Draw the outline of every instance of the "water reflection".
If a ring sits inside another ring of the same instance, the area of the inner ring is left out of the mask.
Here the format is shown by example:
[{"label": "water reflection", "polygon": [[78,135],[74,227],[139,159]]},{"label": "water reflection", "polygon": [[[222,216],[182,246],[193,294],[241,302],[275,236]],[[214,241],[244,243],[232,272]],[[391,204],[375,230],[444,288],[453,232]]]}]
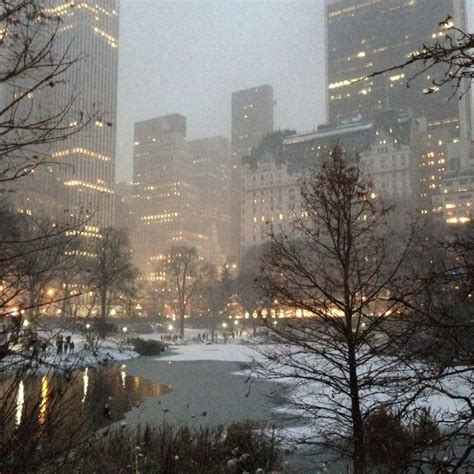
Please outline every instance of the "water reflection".
[{"label": "water reflection", "polygon": [[88,389],[89,379],[88,370],[90,369],[86,368],[85,369],[83,373],[83,396],[81,402],[82,403],[84,403],[86,401]]},{"label": "water reflection", "polygon": [[[44,376],[31,380],[19,381],[16,390],[14,422],[16,426],[30,424],[35,421],[38,426],[51,426],[66,415],[70,424],[79,429],[89,431],[98,429],[122,418],[124,414],[146,397],[163,395],[171,391],[169,386],[138,377],[127,375],[127,367],[123,365],[109,368],[87,368],[76,371],[68,375]],[[2,381],[0,385],[0,392],[4,391],[9,381]]]},{"label": "water reflection", "polygon": [[47,376],[41,376],[41,390],[38,419],[39,423],[42,425],[45,423],[47,410],[49,392],[48,387],[49,382]]},{"label": "water reflection", "polygon": [[121,367],[120,376],[121,374],[122,387],[125,388],[126,386],[126,370],[127,366],[123,364]]},{"label": "water reflection", "polygon": [[25,396],[24,383],[25,382],[21,381],[19,383],[16,402],[16,406],[15,423],[18,427],[20,424],[22,420],[22,416],[25,403]]}]

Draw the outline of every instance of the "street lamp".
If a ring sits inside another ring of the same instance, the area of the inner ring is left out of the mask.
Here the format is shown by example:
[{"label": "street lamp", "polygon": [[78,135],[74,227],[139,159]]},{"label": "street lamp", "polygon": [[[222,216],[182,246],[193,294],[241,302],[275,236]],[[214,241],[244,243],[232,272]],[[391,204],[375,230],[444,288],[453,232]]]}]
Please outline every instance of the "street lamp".
[{"label": "street lamp", "polygon": [[223,324],[222,322],[222,327],[225,328],[227,327],[227,323],[225,321]]},{"label": "street lamp", "polygon": [[172,324],[169,324],[168,326],[168,330],[171,331],[174,329]]},{"label": "street lamp", "polygon": [[125,333],[129,330],[128,329],[125,325],[122,329],[123,333]]},{"label": "street lamp", "polygon": [[23,322],[23,325],[25,328],[29,326],[30,323],[29,322],[26,318]]},{"label": "street lamp", "polygon": [[91,326],[88,322],[85,326],[86,329],[90,329]]}]

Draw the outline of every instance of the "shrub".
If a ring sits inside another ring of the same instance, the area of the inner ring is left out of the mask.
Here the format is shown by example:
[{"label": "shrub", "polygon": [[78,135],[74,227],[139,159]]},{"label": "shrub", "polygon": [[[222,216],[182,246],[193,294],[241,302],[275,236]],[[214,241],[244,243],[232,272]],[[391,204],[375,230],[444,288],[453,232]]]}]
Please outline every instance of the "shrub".
[{"label": "shrub", "polygon": [[155,340],[146,340],[139,338],[133,338],[128,340],[128,342],[138,354],[145,356],[159,355],[164,350],[166,346],[162,342]]},{"label": "shrub", "polygon": [[379,473],[396,473],[405,471],[404,467],[408,464],[415,453],[422,452],[431,446],[440,436],[439,430],[428,409],[421,408],[411,413],[409,419],[391,411],[381,408],[369,414],[365,421],[365,440],[367,448],[368,464]]},{"label": "shrub", "polygon": [[158,474],[199,473],[219,473],[235,474],[245,472],[256,472],[259,468],[266,472],[277,471],[282,472],[282,457],[275,437],[265,435],[262,427],[252,423],[236,423],[226,429],[222,426],[212,428],[208,427],[191,428],[187,427],[174,428],[167,424],[156,427],[147,426],[137,431],[126,429],[111,431],[79,452],[77,457],[78,471],[84,474],[90,473],[131,472],[152,472]]}]

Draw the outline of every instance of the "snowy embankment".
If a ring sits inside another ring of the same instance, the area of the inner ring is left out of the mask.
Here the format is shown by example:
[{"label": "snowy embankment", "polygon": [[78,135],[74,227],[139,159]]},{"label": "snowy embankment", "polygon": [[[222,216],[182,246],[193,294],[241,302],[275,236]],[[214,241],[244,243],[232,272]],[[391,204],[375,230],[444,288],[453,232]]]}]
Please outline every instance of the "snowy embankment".
[{"label": "snowy embankment", "polygon": [[259,355],[250,345],[237,343],[219,344],[212,344],[196,343],[198,344],[177,345],[172,347],[163,355],[154,360],[161,361],[213,361],[236,362],[250,362]]},{"label": "snowy embankment", "polygon": [[55,340],[58,333],[47,333],[44,331],[39,333],[42,339],[49,342],[45,349],[40,349],[35,357],[31,350],[26,352],[21,347],[13,347],[13,352],[22,352],[22,356],[14,356],[7,357],[2,360],[2,364],[10,369],[14,370],[26,362],[30,366],[41,373],[48,372],[52,370],[69,370],[100,365],[108,365],[120,361],[131,359],[139,356],[139,354],[128,347],[119,348],[116,342],[106,340],[101,344],[95,354],[87,346],[86,342],[82,336],[76,333],[68,332],[62,332],[63,338],[70,336],[72,341],[74,341],[74,351],[66,350],[64,346],[59,354],[55,344]]},{"label": "snowy embankment", "polygon": [[[174,346],[162,356],[155,359],[157,361],[217,361],[246,363],[250,364],[254,361],[266,363],[263,354],[266,346],[241,343],[229,343],[227,344],[193,344]],[[289,403],[285,406],[276,407],[275,412],[299,416],[304,420],[307,415],[300,407],[304,405],[321,404],[322,396],[328,389],[320,383],[310,381],[299,385],[291,392]],[[463,402],[437,392],[426,395],[417,399],[416,406],[429,408],[432,413],[442,413],[445,420],[465,409]],[[318,437],[314,424],[302,426],[288,427],[283,434],[289,439],[301,438],[302,434],[307,440],[311,437]],[[452,377],[453,378],[444,382],[445,386],[449,386],[451,393],[458,393],[464,395],[472,392],[472,387],[467,387],[464,379]],[[376,395],[367,394],[366,403],[373,406],[383,399],[380,394]],[[285,376],[285,367],[281,367],[282,377],[275,380],[283,383],[294,384],[295,380]],[[235,375],[257,376],[250,370],[237,371]],[[259,377],[265,378],[265,369],[258,369]],[[336,393],[334,398],[339,398]]]}]

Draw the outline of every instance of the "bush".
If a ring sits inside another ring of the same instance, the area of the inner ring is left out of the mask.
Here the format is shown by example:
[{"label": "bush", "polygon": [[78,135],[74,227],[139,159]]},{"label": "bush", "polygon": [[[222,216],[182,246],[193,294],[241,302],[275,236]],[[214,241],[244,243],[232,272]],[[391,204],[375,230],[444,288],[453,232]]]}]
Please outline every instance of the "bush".
[{"label": "bush", "polygon": [[155,340],[146,340],[139,338],[133,338],[128,340],[128,342],[139,355],[146,356],[158,355],[163,352],[166,346],[162,342]]},{"label": "bush", "polygon": [[428,409],[420,409],[411,414],[410,419],[404,419],[398,414],[382,408],[371,413],[365,420],[365,439],[367,450],[368,464],[379,473],[392,473],[405,472],[404,467],[408,464],[415,453],[422,452],[431,446],[440,436],[439,430]]},{"label": "bush", "polygon": [[259,468],[265,472],[282,471],[282,456],[275,436],[265,436],[262,427],[252,423],[235,423],[227,429],[221,426],[213,428],[205,427],[194,428],[182,427],[176,429],[167,424],[157,427],[146,425],[145,429],[135,431],[127,429],[111,432],[79,452],[77,460],[79,473],[137,472],[163,474],[194,473],[220,473],[235,474],[245,472],[256,472]]}]

